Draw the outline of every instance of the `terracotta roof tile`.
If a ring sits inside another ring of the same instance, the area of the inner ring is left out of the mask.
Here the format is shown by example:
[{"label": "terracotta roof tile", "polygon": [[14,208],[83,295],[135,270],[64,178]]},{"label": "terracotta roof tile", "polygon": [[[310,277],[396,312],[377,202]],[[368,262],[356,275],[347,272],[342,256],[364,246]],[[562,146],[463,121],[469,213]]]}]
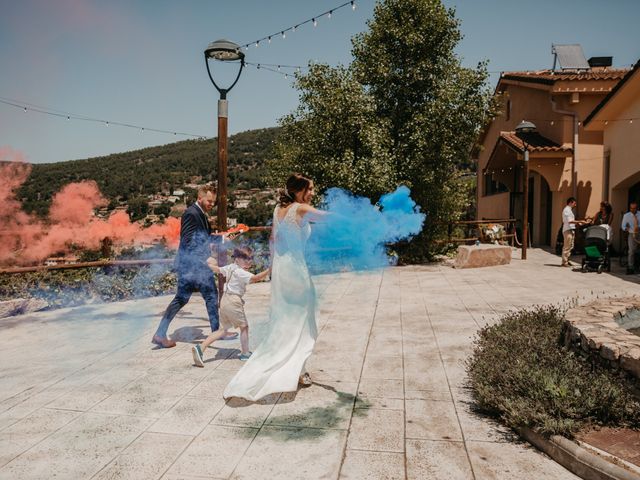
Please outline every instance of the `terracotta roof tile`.
[{"label": "terracotta roof tile", "polygon": [[[538,133],[528,134],[526,138],[529,145],[529,151],[534,152],[571,152],[572,148],[562,146],[543,136]],[[514,148],[524,153],[524,142],[518,137],[517,137],[515,132],[512,131],[508,132],[500,132],[500,138]]]},{"label": "terracotta roof tile", "polygon": [[605,69],[603,70],[575,71],[557,71],[549,70],[529,71],[503,72],[501,78],[505,79],[534,82],[539,83],[552,84],[558,81],[573,81],[596,80],[621,80],[630,69]]}]

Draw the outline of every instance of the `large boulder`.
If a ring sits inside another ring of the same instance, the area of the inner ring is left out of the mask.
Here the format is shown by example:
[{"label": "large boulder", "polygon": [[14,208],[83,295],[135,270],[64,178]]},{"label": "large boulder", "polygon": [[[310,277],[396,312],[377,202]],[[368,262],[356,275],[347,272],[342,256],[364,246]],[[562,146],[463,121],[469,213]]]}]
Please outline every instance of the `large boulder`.
[{"label": "large boulder", "polygon": [[512,257],[512,250],[510,246],[487,244],[464,246],[459,246],[454,268],[475,268],[509,264]]}]

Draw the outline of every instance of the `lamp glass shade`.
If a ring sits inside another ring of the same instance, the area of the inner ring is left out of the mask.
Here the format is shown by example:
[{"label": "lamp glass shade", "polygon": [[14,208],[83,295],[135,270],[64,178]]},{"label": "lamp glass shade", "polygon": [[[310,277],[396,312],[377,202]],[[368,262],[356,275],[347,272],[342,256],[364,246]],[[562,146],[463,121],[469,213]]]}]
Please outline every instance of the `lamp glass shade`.
[{"label": "lamp glass shade", "polygon": [[204,52],[206,57],[222,61],[232,61],[244,59],[244,54],[241,50],[240,46],[233,42],[225,39],[221,39],[210,43]]},{"label": "lamp glass shade", "polygon": [[517,135],[533,133],[537,131],[537,127],[531,122],[523,120],[515,129]]}]

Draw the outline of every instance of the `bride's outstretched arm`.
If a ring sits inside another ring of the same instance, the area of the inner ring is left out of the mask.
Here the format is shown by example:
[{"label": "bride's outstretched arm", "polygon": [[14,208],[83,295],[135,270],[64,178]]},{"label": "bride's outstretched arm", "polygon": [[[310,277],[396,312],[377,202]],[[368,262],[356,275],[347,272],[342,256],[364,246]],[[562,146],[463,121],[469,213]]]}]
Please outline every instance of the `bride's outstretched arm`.
[{"label": "bride's outstretched arm", "polygon": [[298,209],[298,214],[301,219],[304,218],[311,222],[322,222],[326,220],[330,213],[322,210],[317,209],[307,204],[302,204]]}]

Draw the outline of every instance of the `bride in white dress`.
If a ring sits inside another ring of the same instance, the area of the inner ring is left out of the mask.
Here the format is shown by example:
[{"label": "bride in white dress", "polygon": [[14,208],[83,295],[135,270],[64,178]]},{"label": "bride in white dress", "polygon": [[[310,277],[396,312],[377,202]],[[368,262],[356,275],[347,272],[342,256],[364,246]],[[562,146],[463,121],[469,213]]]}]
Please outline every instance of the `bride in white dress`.
[{"label": "bride in white dress", "polygon": [[310,203],[315,191],[312,180],[295,173],[286,181],[286,187],[274,212],[271,245],[272,254],[270,320],[267,334],[244,366],[232,379],[224,391],[224,398],[238,397],[255,401],[271,393],[296,391],[299,384],[307,387],[312,381],[303,368],[314,347],[317,336],[317,327],[315,319],[316,298],[315,289],[308,270],[304,255],[304,248],[311,231],[310,222],[320,221],[326,213],[313,208]]}]

